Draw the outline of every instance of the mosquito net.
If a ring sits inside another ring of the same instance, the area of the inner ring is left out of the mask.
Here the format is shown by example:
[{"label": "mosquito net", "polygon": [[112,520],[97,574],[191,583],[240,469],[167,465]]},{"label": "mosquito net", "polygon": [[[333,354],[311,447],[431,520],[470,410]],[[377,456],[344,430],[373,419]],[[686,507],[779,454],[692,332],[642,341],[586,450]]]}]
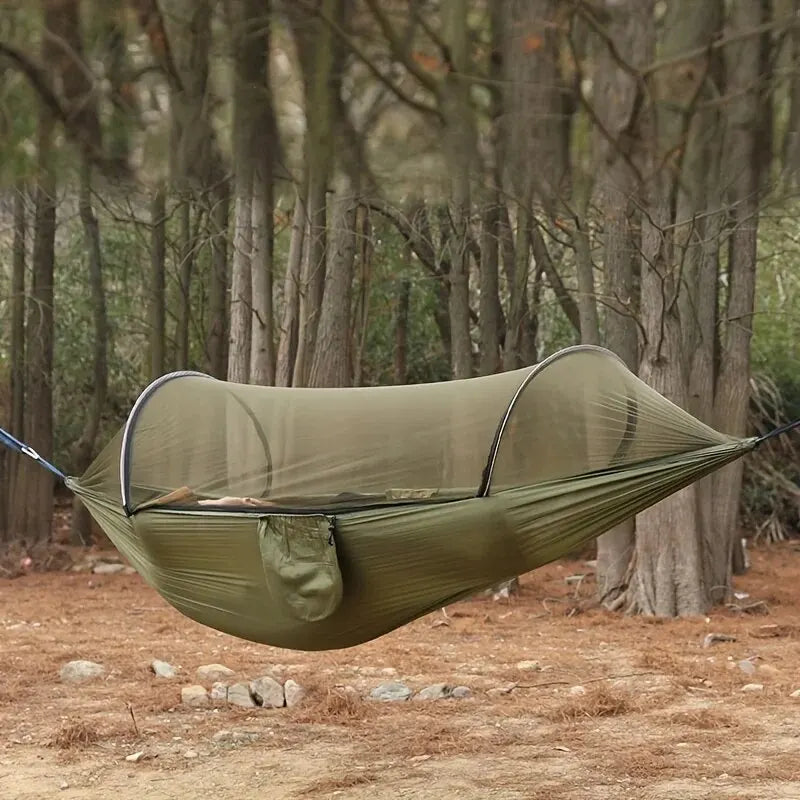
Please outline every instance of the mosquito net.
[{"label": "mosquito net", "polygon": [[154,384],[140,397],[126,425],[121,456],[121,479],[127,511],[154,505],[271,505],[290,510],[340,505],[357,508],[389,503],[455,499],[572,476],[730,441],[654,393],[607,350],[578,348],[565,351],[535,367],[467,380],[394,387],[317,389],[264,387],[234,384],[191,373],[167,376]]}]

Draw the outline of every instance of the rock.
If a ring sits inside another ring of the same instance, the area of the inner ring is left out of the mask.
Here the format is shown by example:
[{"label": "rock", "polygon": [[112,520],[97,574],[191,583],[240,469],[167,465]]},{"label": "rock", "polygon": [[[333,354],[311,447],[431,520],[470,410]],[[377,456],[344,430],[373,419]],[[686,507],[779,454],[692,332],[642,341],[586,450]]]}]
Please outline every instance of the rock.
[{"label": "rock", "polygon": [[442,683],[437,683],[429,686],[421,690],[414,698],[415,701],[420,700],[418,701],[445,699],[450,697],[452,689],[448,684]]},{"label": "rock", "polygon": [[92,570],[93,574],[104,575],[108,575],[124,573],[126,569],[126,565],[119,563],[104,563],[102,562],[95,565]]},{"label": "rock", "polygon": [[205,688],[199,685],[192,685],[181,688],[181,702],[185,705],[193,707],[199,707],[207,705],[209,701],[208,695]]},{"label": "rock", "polygon": [[472,693],[470,688],[466,686],[460,685],[455,687],[451,690],[450,695],[453,699],[465,699],[471,697]]},{"label": "rock", "polygon": [[61,790],[66,790],[70,788],[70,784],[66,781],[62,781],[59,786],[60,791]]},{"label": "rock", "polygon": [[235,675],[234,671],[220,664],[211,664],[198,667],[196,674],[198,681],[211,683],[225,679]]},{"label": "rock", "polygon": [[542,667],[538,662],[534,661],[527,660],[525,661],[521,661],[516,664],[516,669],[523,671],[541,671]]},{"label": "rock", "polygon": [[774,678],[780,675],[780,671],[774,666],[770,664],[760,664],[758,670],[759,674]]},{"label": "rock", "polygon": [[247,743],[255,741],[259,738],[259,734],[255,732],[245,731],[241,731],[221,730],[213,735],[212,740],[215,744],[232,744]]},{"label": "rock", "polygon": [[749,660],[745,659],[738,662],[737,666],[740,670],[746,674],[750,675],[755,674],[756,670],[756,666]]},{"label": "rock", "polygon": [[791,692],[789,696],[792,698],[800,698],[800,689],[798,689]]},{"label": "rock", "polygon": [[184,757],[188,759],[193,759],[198,757],[198,755],[197,751],[191,749],[184,752]]},{"label": "rock", "polygon": [[742,692],[753,693],[762,692],[764,688],[763,684],[755,683],[750,683],[743,686],[741,690]]},{"label": "rock", "polygon": [[285,683],[283,689],[284,689],[285,701],[286,707],[290,708],[296,706],[302,701],[306,694],[306,690],[292,679],[288,679]]},{"label": "rock", "polygon": [[396,701],[406,701],[412,696],[412,690],[408,687],[401,683],[395,682],[381,684],[370,692],[369,699],[372,700],[387,702]]},{"label": "rock", "polygon": [[210,693],[210,699],[213,701],[227,701],[228,697],[228,688],[227,684],[220,682],[215,682],[212,686]]},{"label": "rock", "polygon": [[713,633],[709,633],[704,638],[702,647],[707,648],[715,644],[725,642],[736,642],[736,637],[725,634]]},{"label": "rock", "polygon": [[156,659],[151,662],[150,667],[155,676],[160,678],[171,679],[177,676],[177,669],[167,662]]},{"label": "rock", "polygon": [[229,686],[227,690],[227,702],[241,707],[250,708],[255,707],[256,703],[251,693],[250,686],[246,683],[240,682]]},{"label": "rock", "polygon": [[285,706],[285,697],[284,688],[280,683],[270,676],[264,676],[251,682],[249,687],[255,701],[256,705],[266,708],[281,708]]},{"label": "rock", "polygon": [[75,660],[67,663],[61,668],[60,675],[61,680],[66,682],[75,683],[81,682],[98,678],[105,674],[105,668],[100,664],[91,661],[83,660]]},{"label": "rock", "polygon": [[140,761],[144,755],[144,751],[139,751],[126,756],[125,759],[126,762],[136,763]]},{"label": "rock", "polygon": [[586,690],[584,686],[580,685],[575,685],[569,688],[569,694],[577,696],[584,695],[586,694]]}]

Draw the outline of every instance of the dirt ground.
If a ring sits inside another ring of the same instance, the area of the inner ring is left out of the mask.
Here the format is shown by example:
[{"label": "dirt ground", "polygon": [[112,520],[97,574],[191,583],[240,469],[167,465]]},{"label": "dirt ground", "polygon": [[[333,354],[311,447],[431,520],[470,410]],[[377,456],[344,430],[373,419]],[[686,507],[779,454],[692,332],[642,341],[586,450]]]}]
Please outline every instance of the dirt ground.
[{"label": "dirt ground", "polygon": [[[311,798],[452,798],[637,800],[787,800],[800,797],[800,699],[789,696],[800,684],[800,546],[789,544],[753,552],[753,571],[736,581],[740,607],[716,610],[707,618],[669,622],[613,616],[591,606],[592,577],[568,584],[565,577],[588,572],[583,561],[560,562],[523,578],[521,596],[503,602],[480,597],[431,615],[377,641],[350,650],[325,653],[299,653],[250,644],[197,625],[175,612],[134,574],[40,573],[0,582],[0,799],[13,800],[40,798],[213,798],[220,800]],[[310,691],[304,702],[293,709],[186,708],[180,704],[180,687],[194,682],[198,665],[223,662],[245,680],[267,674],[294,679]],[[382,703],[362,699],[374,685],[400,679],[416,690],[435,682],[468,685],[471,699]],[[76,685],[61,683],[58,670],[67,661],[80,658],[98,661],[107,668],[102,680]],[[157,679],[148,668],[155,657],[181,667],[178,680]],[[216,743],[212,736],[224,729],[242,741]],[[736,638],[704,647],[709,632]],[[747,658],[757,669],[748,675],[736,665]],[[747,683],[763,683],[763,692],[742,692]],[[136,764],[124,759],[137,751],[144,754]]]}]

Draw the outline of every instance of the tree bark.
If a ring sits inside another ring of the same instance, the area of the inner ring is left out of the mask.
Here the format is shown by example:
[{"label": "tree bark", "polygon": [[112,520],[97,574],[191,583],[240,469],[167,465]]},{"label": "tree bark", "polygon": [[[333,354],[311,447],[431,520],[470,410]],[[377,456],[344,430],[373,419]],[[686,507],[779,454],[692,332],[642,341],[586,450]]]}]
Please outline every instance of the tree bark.
[{"label": "tree bark", "polygon": [[[24,441],[47,459],[51,459],[53,450],[53,418],[52,379],[54,336],[54,300],[53,287],[55,252],[56,204],[56,180],[52,154],[54,121],[48,110],[41,108],[38,126],[37,141],[37,180],[34,190],[34,211],[32,277],[26,322],[25,399]],[[11,510],[9,526],[14,538],[29,545],[50,540],[53,514],[53,476],[28,458],[19,458],[15,480],[15,497]]]},{"label": "tree bark", "polygon": [[248,383],[250,376],[252,333],[251,319],[252,315],[252,284],[251,267],[252,245],[252,173],[247,173],[243,164],[237,170],[239,174],[235,182],[234,199],[235,204],[230,315],[229,351],[227,380],[240,383]]},{"label": "tree bark", "polygon": [[181,199],[178,209],[179,225],[179,244],[180,262],[178,271],[179,285],[178,311],[176,325],[177,330],[176,341],[176,368],[182,370],[188,369],[190,364],[191,285],[195,255],[196,239],[192,231],[192,201],[188,195]]},{"label": "tree bark", "polygon": [[481,339],[480,362],[479,371],[481,375],[489,375],[500,371],[502,365],[500,333],[504,328],[503,312],[499,297],[499,246],[500,226],[499,197],[496,192],[484,209],[482,224],[480,279],[479,322]]},{"label": "tree bark", "polygon": [[467,26],[468,0],[447,0],[443,9],[443,29],[451,66],[441,96],[441,108],[444,119],[443,139],[450,183],[450,218],[452,229],[448,240],[449,280],[449,292],[448,305],[450,324],[452,376],[457,379],[471,377],[473,373],[469,296],[470,270],[470,257],[469,253],[471,185],[475,148],[474,119],[469,97],[470,84],[466,77],[470,72],[469,39]]},{"label": "tree bark", "polygon": [[300,283],[306,227],[305,207],[301,193],[298,192],[293,213],[290,243],[284,282],[283,301],[283,312],[277,358],[276,373],[276,385],[281,386],[291,386],[294,368],[298,337]]},{"label": "tree bark", "polygon": [[221,183],[210,194],[211,207],[208,212],[209,229],[211,241],[211,270],[209,284],[209,320],[206,343],[208,358],[208,368],[211,375],[217,378],[225,378],[227,374],[228,308],[228,254],[227,239],[229,208],[229,197],[227,183]]},{"label": "tree bark", "polygon": [[394,319],[394,384],[399,385],[405,385],[408,381],[408,333],[411,285],[409,278],[403,278],[400,283],[396,303]]},{"label": "tree bark", "polygon": [[149,315],[150,376],[153,381],[166,372],[166,294],[165,290],[166,254],[166,191],[163,185],[159,185],[153,192],[151,199],[150,214],[151,237],[150,248]]},{"label": "tree bark", "polygon": [[353,186],[347,178],[341,175],[336,184],[332,200],[331,227],[327,257],[325,287],[314,352],[309,375],[309,386],[350,386],[353,378],[350,329],[356,236],[356,221],[357,201]]},{"label": "tree bark", "polygon": [[[88,279],[93,317],[93,390],[91,400],[85,416],[84,428],[72,451],[72,460],[80,472],[88,468],[95,453],[96,443],[106,402],[108,386],[108,362],[109,330],[106,307],[101,241],[98,221],[92,206],[91,195],[92,188],[91,169],[88,160],[84,160],[81,177],[79,209],[88,257]],[[73,513],[71,523],[71,537],[73,544],[89,545],[91,541],[91,517],[83,504],[76,496],[73,501]]]},{"label": "tree bark", "polygon": [[[728,77],[728,90],[732,95],[727,115],[726,156],[730,211],[734,226],[729,242],[728,291],[720,366],[714,412],[717,428],[733,435],[742,436],[746,434],[750,371],[750,345],[754,304],[759,209],[760,169],[763,162],[759,149],[765,146],[760,131],[762,109],[759,80],[761,69],[761,44],[759,37],[747,36],[727,45],[724,52]],[[713,488],[715,505],[716,537],[722,552],[712,563],[712,586],[729,587],[733,547],[738,534],[739,504],[743,465],[738,461],[715,474]],[[762,0],[742,0],[732,6],[726,31],[732,35],[752,30],[762,23]]]}]

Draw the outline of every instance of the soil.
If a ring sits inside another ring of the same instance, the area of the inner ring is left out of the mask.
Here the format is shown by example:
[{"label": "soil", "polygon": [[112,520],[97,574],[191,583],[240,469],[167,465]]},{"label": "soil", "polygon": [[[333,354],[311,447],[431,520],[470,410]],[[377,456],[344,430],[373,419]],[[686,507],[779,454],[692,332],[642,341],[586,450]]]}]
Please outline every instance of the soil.
[{"label": "soil", "polygon": [[[787,800],[800,797],[800,699],[789,695],[800,687],[800,548],[794,543],[753,551],[751,571],[734,582],[741,596],[732,607],[714,609],[708,617],[673,621],[617,616],[592,606],[593,579],[583,560],[561,561],[522,578],[520,595],[503,602],[481,597],[460,603],[359,648],[323,653],[299,653],[247,643],[195,624],[171,608],[135,574],[33,573],[0,584],[0,797],[9,800],[49,798],[214,798],[220,800],[311,798],[426,798],[574,800]],[[224,663],[245,680],[267,674],[295,680],[309,690],[306,699],[294,709],[187,708],[180,703],[180,687],[194,683],[197,666]],[[378,683],[400,679],[416,690],[437,682],[470,686],[471,699],[380,703],[363,699]],[[90,659],[106,666],[104,678],[77,685],[60,681],[60,667],[71,659]],[[148,668],[155,657],[181,668],[177,680],[157,679]],[[212,738],[221,730],[236,732],[242,741],[220,743]],[[702,646],[711,632],[735,639]],[[756,670],[748,675],[737,664],[746,658]],[[742,692],[747,683],[763,684],[762,692]],[[567,576],[588,573],[581,582],[565,582]]]}]

